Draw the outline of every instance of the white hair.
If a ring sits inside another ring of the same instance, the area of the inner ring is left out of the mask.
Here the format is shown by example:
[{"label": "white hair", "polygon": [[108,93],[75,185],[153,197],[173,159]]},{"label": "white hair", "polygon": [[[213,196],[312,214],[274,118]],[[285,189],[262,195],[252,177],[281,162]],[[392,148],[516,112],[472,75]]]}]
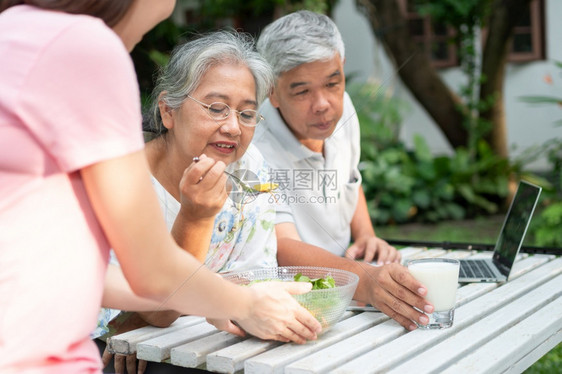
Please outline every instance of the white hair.
[{"label": "white hair", "polygon": [[148,131],[159,133],[167,132],[161,120],[158,104],[160,99],[172,110],[179,108],[190,94],[199,86],[202,78],[210,68],[217,65],[230,63],[235,64],[239,63],[248,67],[254,77],[256,90],[256,98],[259,105],[270,92],[273,82],[273,76],[270,66],[260,54],[254,49],[254,39],[248,34],[231,31],[218,31],[206,34],[188,42],[178,46],[173,50],[168,64],[160,71],[152,97],[152,123],[148,124]]},{"label": "white hair", "polygon": [[302,10],[283,16],[264,28],[257,42],[257,50],[271,65],[275,77],[302,64],[320,60],[328,60],[338,53],[343,62],[345,55],[344,44],[340,33],[336,25],[328,16],[306,10]]}]

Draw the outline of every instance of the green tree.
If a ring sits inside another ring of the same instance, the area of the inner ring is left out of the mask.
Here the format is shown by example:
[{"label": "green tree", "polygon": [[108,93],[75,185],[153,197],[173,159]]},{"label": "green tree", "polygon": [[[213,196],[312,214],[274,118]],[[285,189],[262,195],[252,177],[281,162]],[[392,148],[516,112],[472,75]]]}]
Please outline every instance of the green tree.
[{"label": "green tree", "polygon": [[[396,0],[356,0],[357,5],[367,17],[376,36],[399,69],[398,74],[414,96],[434,120],[452,146],[456,148],[476,145],[478,137],[484,137],[498,156],[508,158],[507,136],[503,100],[503,89],[508,50],[511,44],[513,27],[528,10],[530,0],[419,0],[414,2],[434,17],[454,28],[457,32],[457,43],[464,46],[463,64],[466,72],[470,77],[469,84],[460,95],[452,91],[447,87],[431,64],[429,58],[419,50],[417,45],[410,36],[406,21]],[[483,26],[488,27],[482,55],[478,56],[470,50],[474,44],[474,30]],[[480,70],[476,69],[476,65],[481,66]]]}]

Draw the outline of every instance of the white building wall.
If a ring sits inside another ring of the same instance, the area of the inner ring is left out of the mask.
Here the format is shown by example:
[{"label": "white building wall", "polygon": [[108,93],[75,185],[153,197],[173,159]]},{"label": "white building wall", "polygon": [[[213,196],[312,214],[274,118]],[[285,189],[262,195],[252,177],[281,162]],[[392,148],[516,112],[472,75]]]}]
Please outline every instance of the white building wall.
[{"label": "white building wall", "polygon": [[[528,63],[512,64],[508,66],[504,93],[505,97],[506,121],[508,129],[508,144],[510,144],[510,156],[515,157],[528,147],[541,145],[550,138],[562,136],[562,128],[553,126],[554,121],[562,119],[562,108],[552,105],[533,105],[521,102],[519,98],[525,95],[549,95],[562,97],[562,71],[554,65],[554,61],[562,61],[562,21],[562,0],[545,0],[545,11],[546,60]],[[390,62],[381,45],[377,43],[366,17],[357,11],[354,0],[340,0],[332,15],[342,34],[346,48],[346,75],[354,74],[354,81],[364,81],[368,79],[376,79],[394,91],[399,97],[408,102],[411,109],[405,116],[401,134],[402,140],[411,145],[414,134],[418,133],[423,135],[436,154],[451,153],[451,148],[438,128],[420,105],[415,100],[397,76],[394,67]],[[458,68],[440,69],[440,74],[446,83],[457,93],[463,78],[462,74]],[[547,166],[545,160],[540,160],[530,166],[535,169],[543,169]],[[553,76],[553,85],[547,84],[543,78],[547,75]]]}]

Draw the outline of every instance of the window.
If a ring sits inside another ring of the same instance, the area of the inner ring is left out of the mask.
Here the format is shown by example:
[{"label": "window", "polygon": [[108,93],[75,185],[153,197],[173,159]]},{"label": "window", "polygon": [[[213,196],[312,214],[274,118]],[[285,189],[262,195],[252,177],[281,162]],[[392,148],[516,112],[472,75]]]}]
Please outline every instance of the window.
[{"label": "window", "polygon": [[422,51],[424,51],[432,61],[433,66],[438,67],[449,67],[458,65],[457,50],[456,46],[453,42],[454,30],[445,26],[445,25],[432,22],[428,16],[422,16],[416,12],[414,5],[414,1],[408,0],[399,0],[399,3],[405,15],[410,34],[418,45]]},{"label": "window", "polygon": [[[416,11],[413,0],[398,0],[406,19],[410,34],[418,45],[428,56],[434,66],[439,68],[457,66],[458,62],[457,45],[453,43],[454,30],[442,24],[435,23],[427,16],[422,16]],[[529,12],[524,15],[514,29],[513,41],[508,58],[509,62],[520,62],[544,59],[544,0],[531,0]]]},{"label": "window", "polygon": [[543,33],[544,15],[544,4],[543,0],[533,0],[530,4],[529,13],[525,14],[520,21],[518,25],[515,26],[514,31],[513,40],[508,60],[512,62],[520,62],[538,60],[544,58],[544,37]]}]

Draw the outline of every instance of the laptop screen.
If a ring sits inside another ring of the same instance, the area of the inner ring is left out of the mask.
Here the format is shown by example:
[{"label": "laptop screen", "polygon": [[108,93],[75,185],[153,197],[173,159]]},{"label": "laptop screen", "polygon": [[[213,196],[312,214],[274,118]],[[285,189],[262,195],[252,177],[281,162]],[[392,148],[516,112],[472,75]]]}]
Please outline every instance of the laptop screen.
[{"label": "laptop screen", "polygon": [[495,248],[493,257],[493,261],[503,275],[507,277],[515,260],[524,238],[540,194],[541,188],[525,181],[521,181],[511,204],[498,238]]}]

